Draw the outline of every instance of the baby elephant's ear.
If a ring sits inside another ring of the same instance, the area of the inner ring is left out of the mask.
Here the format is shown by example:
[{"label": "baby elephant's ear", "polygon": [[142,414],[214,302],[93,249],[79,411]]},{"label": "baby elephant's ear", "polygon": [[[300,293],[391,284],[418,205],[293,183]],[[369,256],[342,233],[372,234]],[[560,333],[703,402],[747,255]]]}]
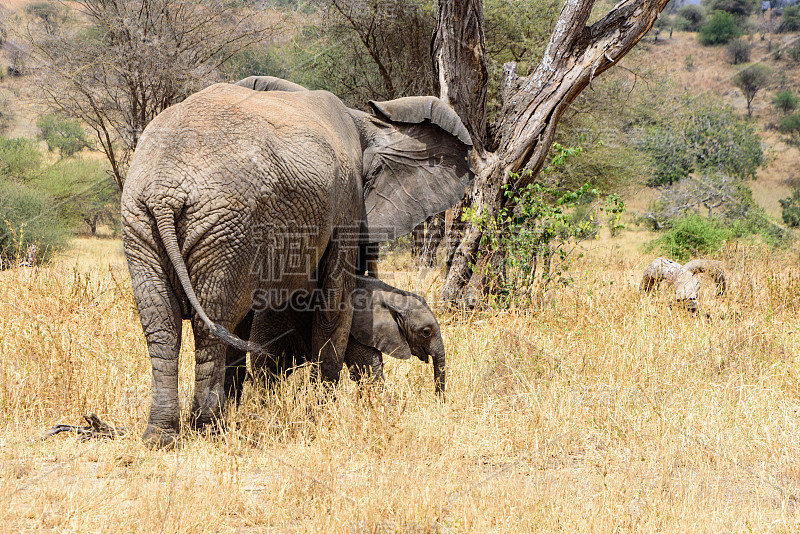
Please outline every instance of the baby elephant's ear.
[{"label": "baby elephant's ear", "polygon": [[379,292],[374,291],[371,305],[361,309],[354,310],[353,318],[350,335],[361,344],[375,348],[390,356],[401,359],[408,359],[412,356],[409,345],[403,333],[402,324],[402,310],[385,301],[380,297]]},{"label": "baby elephant's ear", "polygon": [[456,204],[464,195],[473,177],[468,160],[468,154],[472,147],[470,136],[458,116],[447,104],[435,97],[406,97],[386,102],[370,102],[374,115],[369,136],[369,145],[364,152],[364,194],[367,231],[361,242],[375,243],[390,240],[408,233],[418,224],[430,216],[440,213]]}]

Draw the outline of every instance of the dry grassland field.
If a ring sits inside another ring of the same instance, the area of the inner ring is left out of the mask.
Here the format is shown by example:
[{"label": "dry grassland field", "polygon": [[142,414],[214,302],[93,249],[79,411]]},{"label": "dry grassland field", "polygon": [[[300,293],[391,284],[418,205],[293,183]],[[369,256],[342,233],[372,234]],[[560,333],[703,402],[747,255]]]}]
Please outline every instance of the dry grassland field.
[{"label": "dry grassland field", "polygon": [[[800,404],[800,281],[796,251],[775,256],[757,247],[730,246],[721,258],[729,270],[730,292],[716,297],[711,282],[704,282],[698,316],[671,305],[670,292],[639,293],[638,278],[649,260],[622,241],[605,237],[575,266],[575,281],[537,309],[466,313],[438,310],[448,354],[448,391],[445,403],[435,397],[430,367],[417,362],[389,361],[386,392],[360,394],[346,377],[332,399],[322,395],[301,371],[271,393],[249,388],[242,405],[229,411],[227,432],[206,436],[185,430],[172,451],[150,451],[140,441],[149,403],[150,368],[119,241],[81,239],[50,268],[10,270],[0,273],[0,532],[8,532],[698,532],[797,532],[800,527],[800,445],[798,423]],[[123,439],[79,441],[73,433],[42,439],[43,432],[57,423],[78,424],[89,411],[130,431]],[[414,270],[407,256],[389,256],[382,267],[394,284],[436,298],[442,274]],[[192,337],[186,328],[179,393],[185,408],[191,401]]]}]

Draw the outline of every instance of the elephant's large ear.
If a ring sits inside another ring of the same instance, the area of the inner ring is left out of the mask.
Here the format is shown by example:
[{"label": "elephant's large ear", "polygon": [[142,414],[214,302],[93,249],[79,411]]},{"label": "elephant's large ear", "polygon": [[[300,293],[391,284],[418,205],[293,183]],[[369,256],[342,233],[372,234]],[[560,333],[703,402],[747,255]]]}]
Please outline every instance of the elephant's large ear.
[{"label": "elephant's large ear", "polygon": [[384,299],[379,291],[374,291],[369,305],[361,309],[355,309],[353,317],[350,335],[363,345],[373,347],[390,356],[401,359],[408,359],[412,356],[409,345],[403,332],[403,313],[401,309]]},{"label": "elephant's large ear", "polygon": [[453,206],[463,197],[473,176],[469,166],[468,154],[472,144],[469,134],[457,115],[447,104],[434,97],[407,97],[385,102],[369,102],[375,115],[367,148],[364,152],[366,228],[361,242],[374,243],[393,239],[409,232],[420,222]]},{"label": "elephant's large ear", "polygon": [[253,90],[260,91],[285,91],[289,92],[308,91],[305,87],[283,79],[271,76],[251,76],[235,83],[235,85],[246,87]]}]

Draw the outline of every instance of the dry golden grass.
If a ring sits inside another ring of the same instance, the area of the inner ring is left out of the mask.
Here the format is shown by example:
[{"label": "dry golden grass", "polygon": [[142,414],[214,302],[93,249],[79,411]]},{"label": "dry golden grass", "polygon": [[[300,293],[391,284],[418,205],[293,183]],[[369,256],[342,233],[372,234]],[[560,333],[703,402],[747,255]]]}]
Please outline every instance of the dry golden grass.
[{"label": "dry golden grass", "polygon": [[[149,402],[149,364],[124,265],[119,264],[118,242],[84,241],[85,250],[51,268],[0,272],[0,531],[229,532],[689,532],[796,532],[800,527],[797,500],[800,495],[800,374],[799,341],[800,282],[795,257],[772,257],[756,249],[731,248],[724,257],[733,281],[727,297],[702,294],[703,315],[697,317],[670,306],[669,294],[642,295],[637,291],[638,275],[650,259],[607,245],[576,266],[576,281],[539,310],[513,312],[439,313],[448,353],[448,397],[443,404],[434,395],[430,368],[414,362],[389,361],[386,394],[359,394],[346,378],[333,399],[324,400],[301,371],[271,394],[249,389],[241,406],[229,414],[227,431],[218,436],[183,433],[176,451],[149,451],[139,441]],[[107,421],[130,428],[130,435],[121,440],[82,442],[64,434],[42,441],[41,432],[59,422],[78,424],[82,414],[94,411]],[[394,284],[422,292],[432,301],[441,282],[435,274],[414,271],[401,255],[383,265]],[[191,334],[182,352],[181,395],[185,407],[191,399]]]}]

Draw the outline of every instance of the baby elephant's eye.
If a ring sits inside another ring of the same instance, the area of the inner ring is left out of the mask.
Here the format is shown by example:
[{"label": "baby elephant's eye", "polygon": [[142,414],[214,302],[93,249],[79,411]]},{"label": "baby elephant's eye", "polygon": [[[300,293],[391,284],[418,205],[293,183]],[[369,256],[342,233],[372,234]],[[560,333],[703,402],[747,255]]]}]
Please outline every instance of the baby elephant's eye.
[{"label": "baby elephant's eye", "polygon": [[422,335],[427,338],[431,336],[432,334],[433,333],[431,328],[429,327],[425,327],[422,331]]}]

